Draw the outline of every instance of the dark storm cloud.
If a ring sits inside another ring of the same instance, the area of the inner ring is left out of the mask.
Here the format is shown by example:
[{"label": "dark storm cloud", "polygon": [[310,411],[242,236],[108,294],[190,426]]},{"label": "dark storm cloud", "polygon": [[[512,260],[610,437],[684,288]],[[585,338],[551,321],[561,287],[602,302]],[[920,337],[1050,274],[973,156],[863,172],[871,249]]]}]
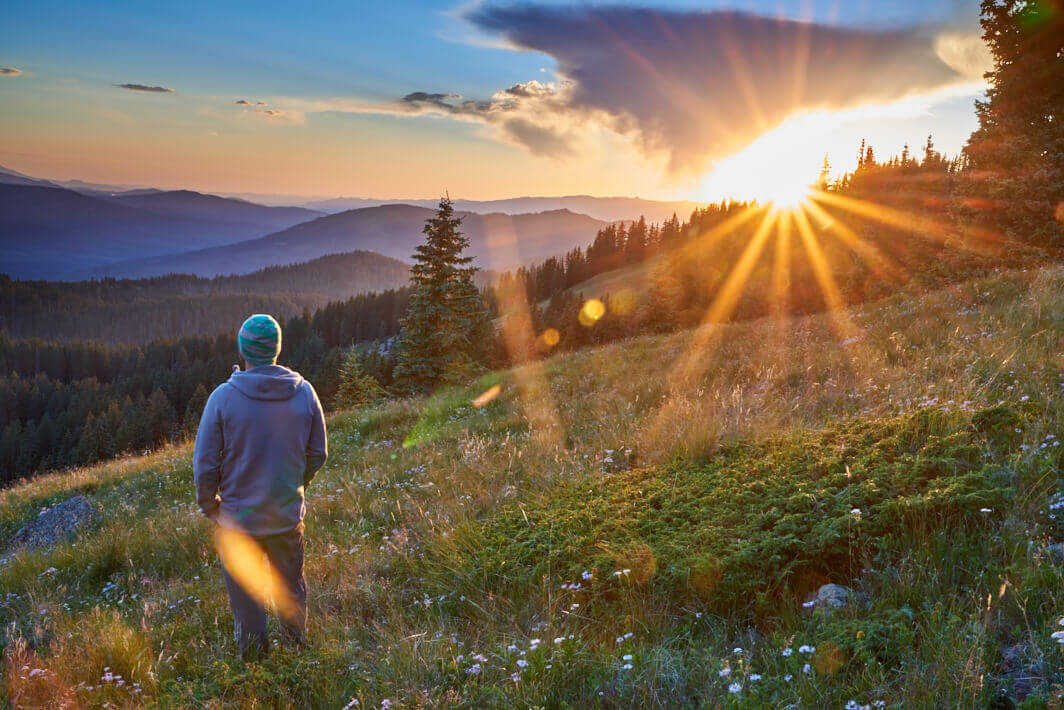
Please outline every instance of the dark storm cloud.
[{"label": "dark storm cloud", "polygon": [[420,91],[407,94],[400,99],[401,102],[413,106],[420,106],[426,104],[438,107],[447,110],[453,108],[446,102],[449,100],[462,98],[457,94],[431,93]]},{"label": "dark storm cloud", "polygon": [[235,101],[235,105],[248,106],[252,103],[244,99],[242,99]]},{"label": "dark storm cloud", "polygon": [[[545,126],[543,111],[554,111],[557,117],[599,119],[615,131],[634,137],[648,155],[666,155],[671,171],[703,170],[710,161],[738,151],[797,111],[821,109],[842,109],[869,102],[885,102],[961,82],[965,78],[937,55],[933,28],[881,31],[831,26],[731,11],[698,12],[587,6],[572,8],[526,5],[518,6],[482,6],[467,16],[481,30],[499,34],[518,48],[542,52],[554,58],[564,82],[558,86],[529,82],[498,91],[490,102],[451,102],[456,96],[418,92],[402,98],[408,106],[492,122],[494,114],[520,114],[522,123],[507,127],[513,118],[493,121],[514,140],[531,148],[549,133],[545,146],[561,140],[557,119]],[[521,109],[534,102],[534,113]]]},{"label": "dark storm cloud", "polygon": [[160,86],[147,85],[135,83],[126,83],[122,84],[115,84],[116,87],[138,92],[159,93],[174,93],[173,89]]}]

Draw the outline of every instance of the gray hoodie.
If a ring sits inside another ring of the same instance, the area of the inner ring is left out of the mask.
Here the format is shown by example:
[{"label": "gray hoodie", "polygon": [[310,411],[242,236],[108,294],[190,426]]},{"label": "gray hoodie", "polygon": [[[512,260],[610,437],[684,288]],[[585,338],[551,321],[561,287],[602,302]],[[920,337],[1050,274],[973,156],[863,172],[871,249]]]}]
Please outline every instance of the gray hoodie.
[{"label": "gray hoodie", "polygon": [[327,459],[327,438],[322,407],[312,386],[297,373],[282,366],[266,365],[243,371],[235,370],[229,380],[216,388],[209,398],[202,415],[196,439],[193,461],[198,503],[205,516],[229,527],[235,527],[256,537],[288,532],[298,527],[305,514],[304,489]]}]

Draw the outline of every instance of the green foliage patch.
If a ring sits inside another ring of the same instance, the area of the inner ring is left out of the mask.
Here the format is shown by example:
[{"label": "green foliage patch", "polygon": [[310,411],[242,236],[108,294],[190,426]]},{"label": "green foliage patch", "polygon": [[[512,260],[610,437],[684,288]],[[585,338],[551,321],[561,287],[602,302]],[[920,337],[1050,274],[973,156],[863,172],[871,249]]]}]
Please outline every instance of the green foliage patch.
[{"label": "green foliage patch", "polygon": [[725,615],[767,615],[786,600],[799,600],[825,582],[849,583],[867,559],[897,558],[914,548],[969,535],[985,535],[994,512],[1014,496],[1013,472],[983,444],[986,421],[1020,422],[1021,414],[1002,406],[970,416],[933,409],[891,419],[860,421],[833,429],[762,442],[728,445],[707,454],[701,459],[607,475],[595,481],[564,483],[539,504],[510,506],[463,531],[468,564],[461,573],[486,585],[521,586],[544,578],[578,580],[590,570],[606,596],[626,586]]}]

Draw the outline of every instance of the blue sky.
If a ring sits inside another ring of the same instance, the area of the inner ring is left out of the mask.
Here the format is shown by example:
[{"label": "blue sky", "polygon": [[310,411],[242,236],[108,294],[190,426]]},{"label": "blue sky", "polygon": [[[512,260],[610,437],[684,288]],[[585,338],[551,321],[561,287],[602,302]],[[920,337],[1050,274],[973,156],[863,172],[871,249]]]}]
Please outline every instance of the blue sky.
[{"label": "blue sky", "polygon": [[[805,19],[834,32],[840,47],[861,46],[844,35],[846,31],[897,32],[884,42],[933,43],[942,34],[970,39],[977,33],[977,11],[972,2],[772,2],[700,3],[668,2],[565,5],[541,1],[509,16],[486,4],[323,2],[300,7],[281,2],[83,3],[34,2],[11,5],[0,28],[0,65],[21,73],[0,77],[0,165],[53,177],[234,192],[273,192],[314,195],[430,196],[441,188],[472,198],[561,191],[691,197],[716,163],[752,142],[748,131],[724,141],[697,131],[670,145],[692,120],[664,102],[658,117],[646,100],[609,91],[631,81],[646,91],[647,76],[607,76],[612,63],[589,63],[587,47],[603,40],[580,29],[623,20],[622,6],[647,11],[665,25],[688,26],[684,11],[738,10],[771,18]],[[933,129],[946,150],[957,150],[972,123],[970,106],[977,90],[953,91],[965,81],[923,71],[926,62],[899,67],[925,95],[946,88],[944,98],[905,116],[860,121],[846,131],[881,131],[889,142],[912,120],[913,143]],[[632,37],[630,28],[621,31],[669,76],[688,59],[680,45],[661,47],[660,36]],[[756,130],[769,132],[790,112],[824,106],[847,108],[847,93],[820,93],[804,102],[777,107]],[[535,80],[552,88],[536,98],[497,97],[491,106],[456,108],[466,98],[489,103],[500,91]],[[412,92],[462,95],[433,103],[395,103]],[[837,66],[810,67],[808,81],[840,81]],[[572,48],[552,42],[555,21],[573,27]],[[882,95],[854,96],[854,103],[889,103],[901,90],[895,87]],[[697,73],[666,90],[702,92]],[[173,93],[130,91],[115,86],[126,83],[169,88]],[[772,67],[758,66],[753,81],[760,86],[771,82]],[[261,108],[235,106],[238,98],[266,104]],[[720,120],[742,120],[734,111]],[[688,58],[709,63],[714,55]],[[707,112],[721,102],[706,100]]]}]

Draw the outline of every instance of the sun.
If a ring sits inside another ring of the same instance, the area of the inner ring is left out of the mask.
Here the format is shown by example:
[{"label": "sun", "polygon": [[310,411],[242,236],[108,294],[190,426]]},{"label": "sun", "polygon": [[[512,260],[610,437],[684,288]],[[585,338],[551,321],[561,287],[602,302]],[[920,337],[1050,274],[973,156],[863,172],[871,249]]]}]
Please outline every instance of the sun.
[{"label": "sun", "polygon": [[716,201],[723,197],[756,203],[781,209],[795,209],[808,201],[813,191],[813,184],[817,177],[818,160],[802,154],[792,154],[782,151],[774,151],[769,154],[762,150],[750,150],[719,161],[705,178],[698,192],[698,197],[707,201]]},{"label": "sun", "polygon": [[769,204],[776,208],[791,210],[796,209],[809,200],[812,189],[812,186],[799,181],[795,181],[773,185],[766,185],[760,192],[759,200]]},{"label": "sun", "polygon": [[827,141],[835,154],[841,150],[831,140],[830,130],[837,125],[837,120],[822,111],[793,117],[761,136],[738,152],[715,161],[695,192],[697,199],[715,202],[723,198],[752,202],[781,209],[794,209],[808,202],[821,175],[821,170],[825,157],[824,146]]}]

